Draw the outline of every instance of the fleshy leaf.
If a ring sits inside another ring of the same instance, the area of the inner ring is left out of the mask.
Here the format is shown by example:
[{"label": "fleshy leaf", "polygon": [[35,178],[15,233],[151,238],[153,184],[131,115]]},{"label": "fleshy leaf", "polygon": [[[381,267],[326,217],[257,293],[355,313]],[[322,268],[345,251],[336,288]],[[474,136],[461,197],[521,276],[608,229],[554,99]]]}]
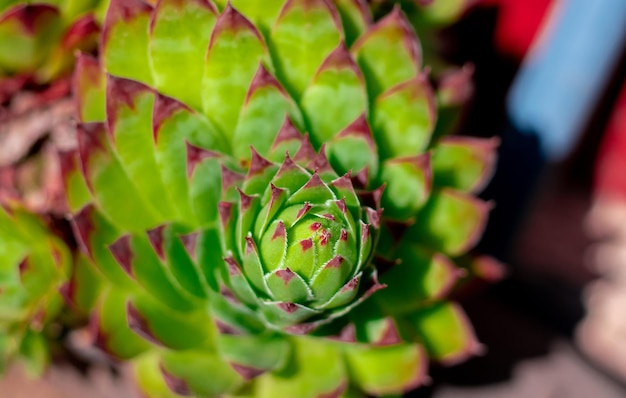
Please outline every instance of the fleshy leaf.
[{"label": "fleshy leaf", "polygon": [[231,138],[235,130],[240,112],[245,100],[248,90],[260,63],[269,64],[266,47],[260,34],[252,24],[229,4],[219,17],[211,37],[204,70],[204,77],[202,83],[202,102],[205,115],[212,120],[226,137]]},{"label": "fleshy leaf", "polygon": [[104,74],[98,60],[90,56],[79,53],[77,58],[74,75],[73,88],[73,92],[76,99],[76,107],[79,120],[84,123],[89,122],[102,122],[106,120],[105,105],[105,87],[106,81]]},{"label": "fleshy leaf", "polygon": [[[207,185],[207,175],[201,180],[196,181],[192,172],[191,181],[188,177],[188,172],[190,168],[189,156],[199,152],[189,147],[189,143],[209,150],[226,151],[227,146],[223,138],[211,124],[201,115],[190,110],[181,103],[170,98],[158,95],[155,101],[153,113],[153,132],[155,147],[155,158],[157,166],[161,173],[164,185],[168,187],[169,195],[181,219],[198,221],[197,226],[204,220],[214,220],[216,214],[214,205],[209,209],[210,203],[203,203],[207,196],[199,195],[201,185]],[[193,172],[207,172],[206,166],[193,164]],[[208,190],[213,193],[218,188],[210,185]],[[189,198],[199,198],[195,202]],[[213,176],[219,181],[219,175]],[[195,170],[196,166],[203,170]],[[212,210],[207,213],[205,210]]]},{"label": "fleshy leaf", "polygon": [[101,44],[103,62],[106,72],[115,76],[136,80],[150,85],[153,80],[150,66],[148,49],[150,16],[153,8],[148,4],[140,0],[110,0],[102,33]]},{"label": "fleshy leaf", "polygon": [[180,313],[163,306],[154,300],[143,295],[135,295],[127,305],[126,312],[129,328],[148,341],[176,350],[181,350],[211,346],[214,332],[211,320],[207,313],[203,311]]},{"label": "fleshy leaf", "polygon": [[381,177],[387,184],[383,193],[382,200],[382,207],[385,209],[384,214],[385,217],[397,220],[408,220],[415,215],[428,198],[431,190],[431,176],[430,153],[408,158],[396,158],[383,163]]},{"label": "fleshy leaf", "polygon": [[297,274],[292,271],[289,268],[276,270],[267,276],[267,284],[274,300],[286,302],[302,302],[309,298],[311,293],[305,281]]},{"label": "fleshy leaf", "polygon": [[260,30],[267,39],[270,30],[279,14],[280,11],[285,3],[285,0],[265,0],[261,2],[252,0],[231,0],[231,4],[249,20],[253,22]]},{"label": "fleshy leaf", "polygon": [[309,124],[312,140],[319,144],[326,142],[348,126],[360,115],[366,113],[368,104],[367,95],[362,74],[344,44],[342,42],[324,61],[316,73],[311,83],[302,96],[301,104]]},{"label": "fleshy leaf", "polygon": [[427,356],[422,347],[415,344],[403,344],[383,346],[366,346],[357,344],[353,345],[348,344],[343,347],[352,380],[361,388],[369,394],[378,395],[392,394],[401,391],[409,391],[425,383],[427,379]]},{"label": "fleshy leaf", "polygon": [[221,335],[218,341],[221,352],[226,360],[230,362],[231,366],[246,378],[251,378],[245,376],[254,376],[272,370],[281,368],[288,359],[290,351],[290,345],[288,340],[279,335],[274,334],[257,336],[245,335],[233,336],[225,335]]},{"label": "fleshy leaf", "polygon": [[243,378],[234,370],[215,352],[203,350],[190,350],[188,351],[171,351],[163,353],[161,369],[169,386],[175,392],[182,395],[188,395],[191,391],[202,396],[218,396],[233,390],[242,384]]},{"label": "fleshy leaf", "polygon": [[235,156],[240,159],[248,159],[250,155],[250,145],[259,153],[266,156],[276,136],[287,117],[299,126],[303,125],[302,117],[299,110],[291,98],[284,90],[278,81],[261,64],[252,82],[239,118],[233,139],[233,151]]},{"label": "fleshy leaf", "polygon": [[288,0],[282,9],[280,14],[270,33],[272,55],[277,71],[277,75],[297,102],[323,61],[339,44],[342,39],[341,24],[340,18],[336,10],[326,0]]},{"label": "fleshy leaf", "polygon": [[169,196],[169,190],[165,189],[161,176],[158,172],[154,151],[154,141],[152,128],[152,114],[155,98],[154,92],[147,87],[133,81],[109,76],[107,83],[107,122],[115,150],[128,176],[140,192],[151,202],[155,202],[155,198],[159,198],[158,206],[154,206],[159,213],[162,220],[172,220],[176,214]]},{"label": "fleshy leaf", "polygon": [[434,149],[433,156],[434,185],[441,187],[450,187],[465,192],[479,192],[490,178],[495,168],[496,156],[495,150],[499,143],[498,138],[486,139],[456,136],[443,138]]},{"label": "fleshy leaf", "polygon": [[[155,11],[152,15],[150,27],[150,60],[153,71],[156,88],[163,94],[174,97],[196,110],[202,110],[201,95],[198,84],[202,79],[204,62],[211,34],[217,19],[217,11],[209,0],[194,0],[190,1],[170,0],[162,0],[157,3]],[[181,75],[181,65],[184,65],[184,79]]]},{"label": "fleshy leaf", "polygon": [[411,236],[420,236],[421,242],[435,250],[441,251],[449,255],[456,255],[466,251],[473,246],[481,235],[485,225],[487,214],[491,207],[490,203],[481,201],[471,196],[448,189],[443,189],[432,194],[429,200],[416,217],[416,222],[406,233]]},{"label": "fleshy leaf", "polygon": [[293,354],[283,370],[258,377],[255,391],[259,398],[288,397],[312,398],[323,397],[338,397],[344,392],[347,386],[347,377],[346,370],[339,351],[334,344],[317,338],[299,337],[293,339]]},{"label": "fleshy leaf", "polygon": [[150,345],[143,339],[134,333],[129,327],[127,323],[126,312],[126,301],[127,297],[125,292],[111,288],[103,293],[95,313],[93,313],[90,325],[90,331],[94,340],[94,345],[102,350],[113,358],[126,360],[134,357],[149,349]]},{"label": "fleshy leaf", "polygon": [[48,44],[58,39],[61,32],[61,16],[57,8],[48,4],[19,4],[4,13],[0,21],[0,69],[10,73],[25,71],[33,72],[47,55],[50,46]]},{"label": "fleshy leaf", "polygon": [[381,275],[381,282],[389,287],[376,294],[375,299],[390,313],[396,314],[409,313],[423,306],[425,302],[441,299],[450,292],[456,282],[464,273],[461,269],[457,268],[452,261],[442,254],[429,252],[411,243],[405,243],[398,251],[396,255],[401,261]]},{"label": "fleshy leaf", "polygon": [[354,42],[368,29],[372,22],[372,17],[368,5],[365,0],[335,0],[336,7],[337,7],[341,17],[342,23],[345,33],[345,40],[348,47],[351,47]]},{"label": "fleshy leaf", "polygon": [[[140,230],[156,222],[156,212],[148,201],[144,202],[143,198],[127,175],[110,147],[105,127],[101,122],[78,125],[77,131],[78,147],[83,174],[96,202],[102,210],[111,220],[115,224],[126,230]],[[130,196],[135,200],[125,200]],[[123,191],[124,195],[120,195]]]},{"label": "fleshy leaf", "polygon": [[381,93],[399,84],[416,77],[421,67],[421,50],[419,42],[411,26],[398,6],[390,14],[369,29],[352,47],[352,51],[365,76],[371,99],[375,98]]},{"label": "fleshy leaf", "polygon": [[377,149],[373,138],[372,133],[366,119],[365,115],[361,115],[343,130],[326,145],[326,153],[331,164],[336,171],[342,174],[351,171],[357,173],[366,170],[373,175],[377,175],[379,166]]},{"label": "fleshy leaf", "polygon": [[409,156],[423,152],[430,142],[436,119],[436,110],[434,96],[425,75],[420,75],[415,78],[393,87],[379,96],[374,103],[371,121],[374,134],[380,147],[381,157],[386,158]]},{"label": "fleshy leaf", "polygon": [[[177,284],[164,268],[156,252],[151,246],[147,237],[141,236],[131,236],[125,235],[108,247],[116,259],[129,275],[152,296],[173,309],[184,312],[192,310],[197,304],[193,302],[193,296],[191,296]],[[158,229],[161,234],[163,229]]]},{"label": "fleshy leaf", "polygon": [[72,150],[59,153],[59,161],[61,174],[65,190],[67,203],[70,212],[76,212],[90,201],[90,194],[83,176],[80,170],[80,162],[79,155],[77,150]]},{"label": "fleshy leaf", "polygon": [[463,311],[456,303],[441,303],[411,315],[409,321],[416,329],[428,352],[429,356],[446,365],[452,365],[464,361],[469,357],[478,354],[482,351],[482,347],[477,341],[472,328]]}]

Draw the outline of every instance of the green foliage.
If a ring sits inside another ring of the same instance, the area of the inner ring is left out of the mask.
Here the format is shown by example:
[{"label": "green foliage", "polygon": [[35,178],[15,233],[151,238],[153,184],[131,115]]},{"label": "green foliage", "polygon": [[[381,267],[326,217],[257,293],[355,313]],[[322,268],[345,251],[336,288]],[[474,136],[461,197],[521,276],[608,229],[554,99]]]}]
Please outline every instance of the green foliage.
[{"label": "green foliage", "polygon": [[[99,60],[80,54],[74,79],[78,124],[78,149],[63,154],[62,170],[74,234],[79,245],[70,300],[78,308],[92,311],[92,340],[110,357],[134,362],[138,383],[150,397],[199,396],[309,397],[399,394],[425,383],[429,359],[445,362],[463,360],[479,347],[460,307],[444,300],[463,275],[453,259],[471,249],[482,231],[489,206],[471,195],[489,178],[493,165],[494,141],[435,137],[438,104],[422,62],[422,48],[413,28],[399,7],[375,23],[363,0],[321,0],[255,1],[161,0],[154,6],[139,0],[112,0],[104,19]],[[8,269],[14,271],[25,254],[10,246],[3,252],[13,256]],[[24,350],[39,358],[38,342],[25,339]]]}]

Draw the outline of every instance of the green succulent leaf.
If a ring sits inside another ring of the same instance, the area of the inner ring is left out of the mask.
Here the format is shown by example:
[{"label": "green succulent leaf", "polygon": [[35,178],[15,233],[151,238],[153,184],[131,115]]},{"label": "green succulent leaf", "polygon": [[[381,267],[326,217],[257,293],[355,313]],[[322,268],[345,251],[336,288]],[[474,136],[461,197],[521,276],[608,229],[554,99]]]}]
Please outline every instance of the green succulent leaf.
[{"label": "green succulent leaf", "polygon": [[[78,149],[81,166],[87,185],[92,193],[95,200],[115,225],[119,225],[123,230],[140,231],[148,226],[157,224],[158,214],[148,200],[136,200],[143,197],[135,187],[133,182],[128,176],[111,148],[105,125],[101,123],[91,123],[78,126]],[[134,197],[133,201],[126,200],[127,197]],[[119,195],[122,191],[126,195]]]},{"label": "green succulent leaf", "polygon": [[150,16],[152,9],[150,5],[140,0],[110,0],[102,34],[101,41],[103,64],[106,71],[113,75],[150,84],[153,80],[150,65],[148,49]]},{"label": "green succulent leaf", "polygon": [[[115,153],[128,177],[148,201],[160,219],[168,220],[174,218],[175,214],[172,204],[168,197],[161,194],[167,191],[159,174],[154,173],[157,167],[153,148],[154,144],[153,133],[151,126],[155,95],[153,91],[147,87],[132,81],[109,76],[107,83],[107,118],[109,137]],[[158,206],[153,205],[155,197],[160,199]]]},{"label": "green succulent leaf", "polygon": [[485,139],[466,137],[447,137],[442,139],[433,152],[433,164],[435,172],[434,179],[434,184],[441,187],[445,186],[466,192],[479,192],[490,178],[495,166],[495,151],[500,141],[496,139]]},{"label": "green succulent leaf", "polygon": [[[216,125],[226,137],[231,138],[234,131],[249,88],[260,63],[270,66],[266,45],[260,33],[247,19],[236,10],[229,3],[223,13],[219,16],[212,34],[204,68],[204,76],[202,82],[202,97],[203,111]],[[223,100],[228,97],[228,101]]]},{"label": "green succulent leaf", "polygon": [[464,252],[476,244],[477,240],[481,235],[485,225],[487,215],[491,205],[468,195],[447,188],[440,190],[434,191],[429,200],[418,214],[416,218],[416,222],[406,233],[410,236],[421,236],[421,242],[436,250],[452,256]]},{"label": "green succulent leaf", "polygon": [[251,147],[260,154],[267,155],[275,137],[287,117],[298,126],[303,126],[302,115],[294,102],[277,80],[261,64],[251,84],[245,100],[233,138],[233,145],[234,155],[240,159],[249,159]]},{"label": "green succulent leaf", "polygon": [[239,10],[247,19],[253,22],[255,26],[257,26],[266,39],[273,25],[285,3],[285,0],[268,0],[261,2],[250,0],[232,0],[231,3],[235,9]]},{"label": "green succulent leaf", "polygon": [[[213,345],[214,333],[214,327],[208,314],[204,311],[200,311],[180,313],[167,308],[148,296],[136,294],[127,304],[125,311],[130,329],[143,338],[154,343],[176,350],[184,350],[196,348],[209,348]],[[177,328],[171,328],[174,323]]]},{"label": "green succulent leaf", "polygon": [[421,66],[421,50],[419,42],[412,28],[398,6],[393,12],[381,20],[357,40],[351,50],[364,74],[371,100],[375,99],[378,95],[399,84],[417,77]]},{"label": "green succulent leaf", "polygon": [[50,47],[47,43],[54,41],[60,36],[62,27],[61,15],[56,7],[46,4],[19,4],[4,13],[0,19],[0,69],[12,74],[21,71],[34,72],[37,67],[48,54]]},{"label": "green succulent leaf", "polygon": [[354,42],[368,29],[372,22],[372,17],[369,9],[365,1],[359,0],[336,0],[335,3],[340,14],[342,23],[345,33],[345,40],[348,47],[351,47]]},{"label": "green succulent leaf", "polygon": [[416,313],[408,317],[411,324],[417,331],[431,357],[444,364],[452,365],[462,361],[482,351],[481,345],[477,342],[472,328],[464,312],[456,303],[440,303]]},{"label": "green succulent leaf", "polygon": [[399,220],[409,220],[416,215],[418,211],[429,198],[431,191],[431,183],[432,174],[429,153],[411,158],[396,158],[383,163],[381,176],[383,181],[387,182],[382,198],[382,205],[385,210],[384,215],[392,219]]},{"label": "green succulent leaf", "polygon": [[113,288],[109,288],[103,292],[99,302],[91,319],[90,329],[95,346],[114,359],[131,359],[146,351],[150,348],[150,344],[145,340],[134,333],[130,328],[127,322],[126,311],[128,296],[124,291]]},{"label": "green succulent leaf", "polygon": [[242,384],[243,378],[233,369],[214,351],[202,350],[190,350],[186,351],[170,351],[162,353],[160,369],[169,388],[179,395],[189,395],[192,391],[201,396],[214,397],[233,390]]},{"label": "green succulent leaf", "polygon": [[428,145],[435,125],[436,113],[434,96],[424,75],[419,75],[418,77],[404,82],[382,93],[376,100],[374,104],[372,118],[372,127],[380,147],[382,158],[406,157],[423,152]]},{"label": "green succulent leaf", "polygon": [[77,115],[80,121],[84,123],[95,122],[102,122],[106,121],[105,100],[106,80],[103,72],[98,60],[87,55],[78,53],[77,58],[74,76],[73,87],[74,95],[76,99],[77,108]]},{"label": "green succulent leaf", "polygon": [[347,387],[346,369],[341,358],[341,353],[334,344],[311,338],[301,337],[293,339],[293,355],[291,361],[285,365],[282,371],[265,374],[257,379],[255,386],[255,395],[261,398],[266,398],[278,396],[311,398],[325,395],[332,396],[339,396]]},{"label": "green succulent leaf", "polygon": [[300,98],[316,72],[324,60],[340,43],[343,38],[340,19],[337,12],[327,1],[319,0],[291,0],[286,2],[270,34],[272,56],[277,72],[277,76],[284,82],[287,89],[296,100]]},{"label": "green succulent leaf", "polygon": [[376,299],[390,314],[406,314],[417,310],[426,303],[444,298],[450,292],[454,285],[463,274],[450,259],[440,253],[432,253],[413,244],[406,243],[397,250],[397,256],[401,262],[395,265],[381,276],[381,282],[389,287],[376,295]]},{"label": "green succulent leaf", "polygon": [[[336,47],[323,62],[315,74],[310,84],[304,92],[301,101],[310,128],[312,140],[317,143],[323,143],[329,140],[343,130],[361,115],[367,112],[368,100],[362,74],[343,43]],[[328,103],[332,103],[335,105],[329,108]]]},{"label": "green succulent leaf", "polygon": [[422,347],[415,344],[401,344],[375,347],[356,344],[344,346],[344,351],[351,378],[367,393],[377,395],[391,394],[400,391],[408,391],[423,384],[427,378],[427,357]]},{"label": "green succulent leaf", "polygon": [[[217,19],[217,11],[212,3],[207,0],[196,0],[183,2],[176,0],[161,0],[157,4],[150,21],[150,62],[154,77],[155,86],[161,93],[175,98],[196,110],[202,110],[201,92],[197,88],[198,82],[202,81],[204,61],[210,38]],[[180,75],[181,65],[185,65],[184,78]]]}]

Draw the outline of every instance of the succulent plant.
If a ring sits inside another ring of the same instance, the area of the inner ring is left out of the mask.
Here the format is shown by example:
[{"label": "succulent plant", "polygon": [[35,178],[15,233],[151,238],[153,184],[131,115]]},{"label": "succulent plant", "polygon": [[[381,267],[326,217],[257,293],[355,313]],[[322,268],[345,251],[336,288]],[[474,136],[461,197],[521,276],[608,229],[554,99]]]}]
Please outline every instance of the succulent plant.
[{"label": "succulent plant", "polygon": [[359,0],[215,1],[160,0],[153,6],[138,0],[112,0],[104,23],[101,44],[101,63],[87,56],[79,56],[74,83],[79,118],[77,151],[63,153],[62,167],[74,232],[84,255],[110,282],[102,291],[91,319],[94,343],[116,360],[132,359],[140,386],[152,397],[194,396],[321,397],[397,394],[425,383],[429,360],[452,364],[476,352],[479,346],[460,306],[445,299],[470,269],[454,265],[479,237],[490,205],[473,198],[493,169],[495,141],[463,137],[432,138],[438,106],[421,62],[418,38],[398,7],[374,25],[365,2]]},{"label": "succulent plant", "polygon": [[99,26],[92,11],[101,2],[97,0],[72,0],[60,1],[44,0],[39,2],[10,0],[0,3],[0,95],[3,101],[27,83],[39,85],[46,84],[60,77],[70,74],[72,70],[75,51],[95,51],[99,34]]},{"label": "succulent plant", "polygon": [[47,346],[47,336],[54,337],[56,332],[51,324],[63,307],[64,302],[59,290],[68,277],[71,266],[71,258],[68,248],[60,239],[50,232],[49,227],[38,217],[27,212],[16,204],[7,204],[6,207],[0,206],[0,370],[5,368],[8,362],[16,357],[23,359],[30,372],[37,373],[42,371],[49,358]]}]

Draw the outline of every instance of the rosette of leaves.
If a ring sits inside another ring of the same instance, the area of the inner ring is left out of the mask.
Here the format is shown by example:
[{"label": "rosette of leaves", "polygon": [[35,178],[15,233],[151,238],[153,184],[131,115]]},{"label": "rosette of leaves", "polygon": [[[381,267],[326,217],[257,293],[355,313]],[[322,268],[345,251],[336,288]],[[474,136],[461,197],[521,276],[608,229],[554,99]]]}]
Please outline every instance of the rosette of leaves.
[{"label": "rosette of leaves", "polygon": [[71,271],[71,256],[65,244],[51,232],[48,226],[38,217],[29,213],[16,204],[8,204],[0,207],[0,370],[4,369],[10,361],[17,358],[21,359],[31,373],[41,373],[49,359],[48,340],[58,337],[59,330],[52,324],[63,307],[64,301],[60,290]]},{"label": "rosette of leaves", "polygon": [[39,85],[48,83],[60,77],[71,73],[74,62],[74,52],[78,50],[90,52],[96,49],[99,30],[99,26],[92,11],[101,2],[97,0],[47,0],[37,1],[9,0],[0,3],[0,83],[2,90],[7,92],[18,90],[25,82]]},{"label": "rosette of leaves", "polygon": [[134,359],[139,383],[149,396],[217,396],[300,397],[384,395],[410,390],[426,382],[428,360],[452,364],[474,353],[479,345],[459,305],[444,300],[466,272],[454,264],[479,238],[489,205],[471,196],[487,179],[493,164],[494,141],[454,137],[430,140],[436,123],[436,103],[421,64],[419,40],[399,9],[373,24],[365,1],[351,0],[232,1],[226,2],[161,0],[153,7],[144,2],[112,0],[105,20],[101,43],[102,65],[87,56],[79,57],[74,84],[80,119],[77,150],[63,154],[63,171],[75,235],[85,255],[111,283],[102,292],[92,318],[93,342],[116,360]]}]

